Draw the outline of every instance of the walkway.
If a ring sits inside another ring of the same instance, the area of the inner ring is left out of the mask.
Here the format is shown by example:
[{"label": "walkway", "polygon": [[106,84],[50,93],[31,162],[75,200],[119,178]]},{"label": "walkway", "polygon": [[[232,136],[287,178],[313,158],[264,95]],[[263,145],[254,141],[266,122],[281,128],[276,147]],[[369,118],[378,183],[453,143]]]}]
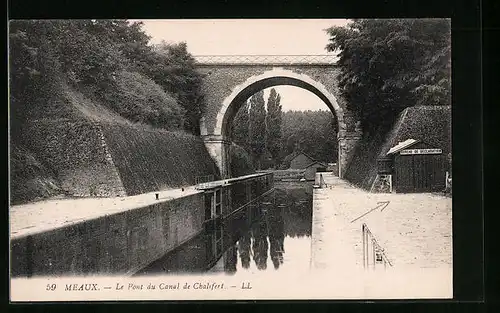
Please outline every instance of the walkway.
[{"label": "walkway", "polygon": [[[418,288],[414,292],[424,297],[435,295],[442,297],[452,296],[451,290],[452,286],[452,199],[436,194],[374,194],[352,186],[330,173],[322,173],[327,187],[314,190],[313,207],[312,251],[311,268],[322,273],[326,271],[336,274],[349,276],[353,274],[366,273],[385,279],[388,272],[398,273],[402,288]],[[363,271],[362,228],[363,222],[367,225],[386,253],[393,266],[388,266],[387,270]],[[381,206],[362,217],[361,216],[377,206],[382,202],[389,202],[386,207]],[[402,291],[393,289],[382,297],[388,297]],[[377,285],[379,293],[384,289]],[[415,278],[420,284],[415,285]],[[430,285],[432,290],[425,290]],[[422,282],[425,276],[428,281]]]},{"label": "walkway", "polygon": [[[26,204],[11,206],[9,213],[11,238],[18,237],[41,232],[61,227],[104,216],[141,208],[157,203],[161,203],[167,201],[203,192],[203,190],[196,189],[197,186],[191,186],[183,188],[168,189],[126,197],[96,198],[76,198],[52,199]],[[199,189],[209,188],[218,185],[231,183],[235,181],[252,178],[265,175],[261,173],[257,173],[230,179],[209,182],[198,185]],[[159,199],[154,198],[156,193],[159,193]]]},{"label": "walkway", "polygon": [[170,189],[159,191],[159,200],[156,200],[154,192],[134,196],[105,198],[55,199],[20,205],[11,206],[9,212],[11,240],[18,237],[41,232],[81,222],[87,220],[140,208],[156,203],[168,201],[202,192],[195,189],[195,185],[183,189]]}]

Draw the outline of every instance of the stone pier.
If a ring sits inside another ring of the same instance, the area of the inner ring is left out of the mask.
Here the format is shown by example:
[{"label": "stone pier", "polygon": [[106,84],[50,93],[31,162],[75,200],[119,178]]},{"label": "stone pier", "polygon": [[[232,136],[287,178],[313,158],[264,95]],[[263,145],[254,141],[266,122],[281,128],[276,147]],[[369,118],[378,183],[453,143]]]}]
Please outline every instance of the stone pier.
[{"label": "stone pier", "polygon": [[213,160],[215,161],[219,169],[221,179],[231,178],[230,163],[230,150],[231,142],[222,138],[222,136],[212,135],[207,135],[203,137],[204,144]]}]

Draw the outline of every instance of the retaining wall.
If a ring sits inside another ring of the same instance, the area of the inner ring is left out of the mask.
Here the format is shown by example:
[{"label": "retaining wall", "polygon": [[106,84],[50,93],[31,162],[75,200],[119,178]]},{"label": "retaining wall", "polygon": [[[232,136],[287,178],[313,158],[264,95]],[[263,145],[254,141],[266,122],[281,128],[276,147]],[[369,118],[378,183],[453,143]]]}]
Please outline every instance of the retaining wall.
[{"label": "retaining wall", "polygon": [[157,129],[138,128],[126,125],[114,124],[103,124],[102,127],[106,142],[126,192],[129,196],[163,189],[194,185],[196,176],[214,175],[217,180],[219,176],[217,167],[207,151],[201,138],[180,132],[170,132]]},{"label": "retaining wall", "polygon": [[80,222],[75,224],[43,232],[20,237],[11,237],[11,266],[12,276],[54,276],[71,273],[73,275],[90,274],[133,274],[181,244],[203,231],[204,208],[203,203],[203,193],[195,194],[118,213]]}]

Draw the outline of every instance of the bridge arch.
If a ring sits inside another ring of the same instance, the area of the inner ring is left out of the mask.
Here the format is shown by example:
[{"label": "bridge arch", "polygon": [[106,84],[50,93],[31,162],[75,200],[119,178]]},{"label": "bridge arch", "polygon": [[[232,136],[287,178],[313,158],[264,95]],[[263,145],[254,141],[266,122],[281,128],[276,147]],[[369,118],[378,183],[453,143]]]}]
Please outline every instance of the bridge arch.
[{"label": "bridge arch", "polygon": [[304,74],[285,69],[276,68],[259,75],[249,77],[247,80],[233,88],[232,92],[225,98],[220,109],[217,114],[214,135],[221,136],[223,140],[229,140],[231,122],[238,111],[245,101],[258,91],[268,88],[280,85],[290,85],[305,89],[313,93],[321,99],[336,117],[339,132],[346,130],[346,124],[344,118],[344,110],[338,103],[336,97],[321,83]]},{"label": "bridge arch", "polygon": [[338,155],[338,176],[343,177],[357,145],[361,137],[361,131],[355,116],[348,110],[346,99],[342,99],[337,84],[339,69],[326,58],[316,60],[307,55],[297,60],[297,56],[290,57],[276,56],[249,56],[233,59],[224,55],[214,59],[215,56],[199,57],[198,69],[205,77],[203,87],[206,97],[207,107],[200,120],[200,133],[208,151],[218,166],[222,177],[226,178],[231,177],[230,168],[231,123],[238,111],[248,98],[260,90],[281,85],[292,85],[310,91],[320,98],[336,117],[337,125]]}]

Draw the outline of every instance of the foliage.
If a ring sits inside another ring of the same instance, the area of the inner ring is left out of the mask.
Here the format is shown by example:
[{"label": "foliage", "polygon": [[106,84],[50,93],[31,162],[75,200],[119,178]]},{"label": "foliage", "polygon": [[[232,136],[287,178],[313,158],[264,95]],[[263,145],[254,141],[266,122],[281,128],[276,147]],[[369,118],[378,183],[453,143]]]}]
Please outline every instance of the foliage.
[{"label": "foliage", "polygon": [[232,124],[232,141],[236,143],[248,151],[250,151],[249,146],[249,106],[248,102],[244,102],[246,103],[239,109],[234,118]]},{"label": "foliage", "polygon": [[125,67],[127,61],[108,38],[101,36],[97,36],[92,32],[94,23],[89,20],[51,20],[47,21],[37,20],[26,20],[10,22],[10,38],[13,45],[11,52],[11,72],[14,79],[24,76],[27,72],[31,74],[31,78],[36,77],[40,79],[51,78],[60,72],[66,75],[71,82],[77,84],[97,84],[104,86],[110,83],[116,71]]},{"label": "foliage", "polygon": [[335,117],[330,111],[307,111],[287,111],[282,114],[282,136],[283,154],[288,155],[294,152],[303,151],[308,155],[319,161],[326,162],[336,162],[338,150],[336,133],[337,127]]},{"label": "foliage", "polygon": [[416,105],[450,105],[451,82],[450,71],[451,62],[450,23],[447,19],[359,19],[352,22],[345,27],[332,27],[327,30],[331,40],[327,47],[328,51],[339,51],[341,74],[339,78],[339,85],[351,110],[359,115],[366,134],[385,122],[388,126],[392,123],[396,115],[406,107]]},{"label": "foliage", "polygon": [[193,133],[199,135],[199,124],[205,105],[204,98],[201,90],[202,78],[201,74],[196,71],[195,64],[195,59],[188,53],[186,43],[174,44],[170,45],[163,42],[153,47],[155,62],[146,69],[144,73],[154,80],[159,84],[167,91],[173,94],[178,102],[185,109],[185,120],[184,129]]},{"label": "foliage", "polygon": [[265,134],[266,127],[265,122],[266,115],[265,106],[264,95],[263,91],[259,91],[253,95],[250,99],[249,122],[249,143],[251,150],[252,155],[254,159],[257,163],[256,168],[260,170],[260,160],[261,156],[265,153],[266,149]]},{"label": "foliage", "polygon": [[105,94],[107,103],[114,110],[131,121],[169,129],[177,129],[181,128],[183,124],[184,110],[177,103],[175,99],[152,80],[136,72],[121,71],[116,74],[115,83],[116,87]]},{"label": "foliage", "polygon": [[242,176],[254,173],[255,171],[252,164],[252,160],[250,156],[246,150],[242,147],[238,145],[233,143],[230,147],[231,171],[231,175],[234,177]]},{"label": "foliage", "polygon": [[22,145],[13,142],[10,148],[10,204],[18,204],[63,194],[60,184],[55,178],[56,176],[52,171],[35,157],[35,154],[27,149]]},{"label": "foliage", "polygon": [[[329,111],[293,111],[281,112],[280,95],[272,88],[267,104],[267,113],[263,107],[263,93],[254,95],[236,114],[232,124],[232,140],[250,153],[256,168],[261,169],[272,167],[289,168],[283,164],[284,158],[294,152],[301,151],[320,161],[327,162],[334,162],[337,158],[337,122],[334,115]],[[262,123],[263,115],[265,119],[266,131],[264,134]]]},{"label": "foliage", "polygon": [[282,108],[280,104],[280,96],[273,87],[272,87],[267,103],[266,126],[266,138],[267,148],[271,155],[273,160],[278,164],[280,163],[282,146],[282,132],[281,128],[282,120]]},{"label": "foliage", "polygon": [[[186,44],[172,45],[161,44],[159,48],[150,46],[148,37],[141,28],[143,23],[131,23],[125,20],[15,20],[9,24],[11,102],[15,119],[22,120],[29,107],[51,102],[56,95],[61,79],[70,82],[74,88],[84,91],[126,117],[134,121],[144,121],[159,127],[170,128],[182,127],[194,133],[199,131],[198,123],[203,107],[203,98],[200,91],[201,77],[194,69],[194,59],[188,54]],[[183,126],[179,120],[178,112],[183,112],[185,122]],[[166,108],[161,109],[158,102],[164,100]],[[137,103],[139,108],[131,109]],[[140,92],[136,96],[131,93]]]}]

